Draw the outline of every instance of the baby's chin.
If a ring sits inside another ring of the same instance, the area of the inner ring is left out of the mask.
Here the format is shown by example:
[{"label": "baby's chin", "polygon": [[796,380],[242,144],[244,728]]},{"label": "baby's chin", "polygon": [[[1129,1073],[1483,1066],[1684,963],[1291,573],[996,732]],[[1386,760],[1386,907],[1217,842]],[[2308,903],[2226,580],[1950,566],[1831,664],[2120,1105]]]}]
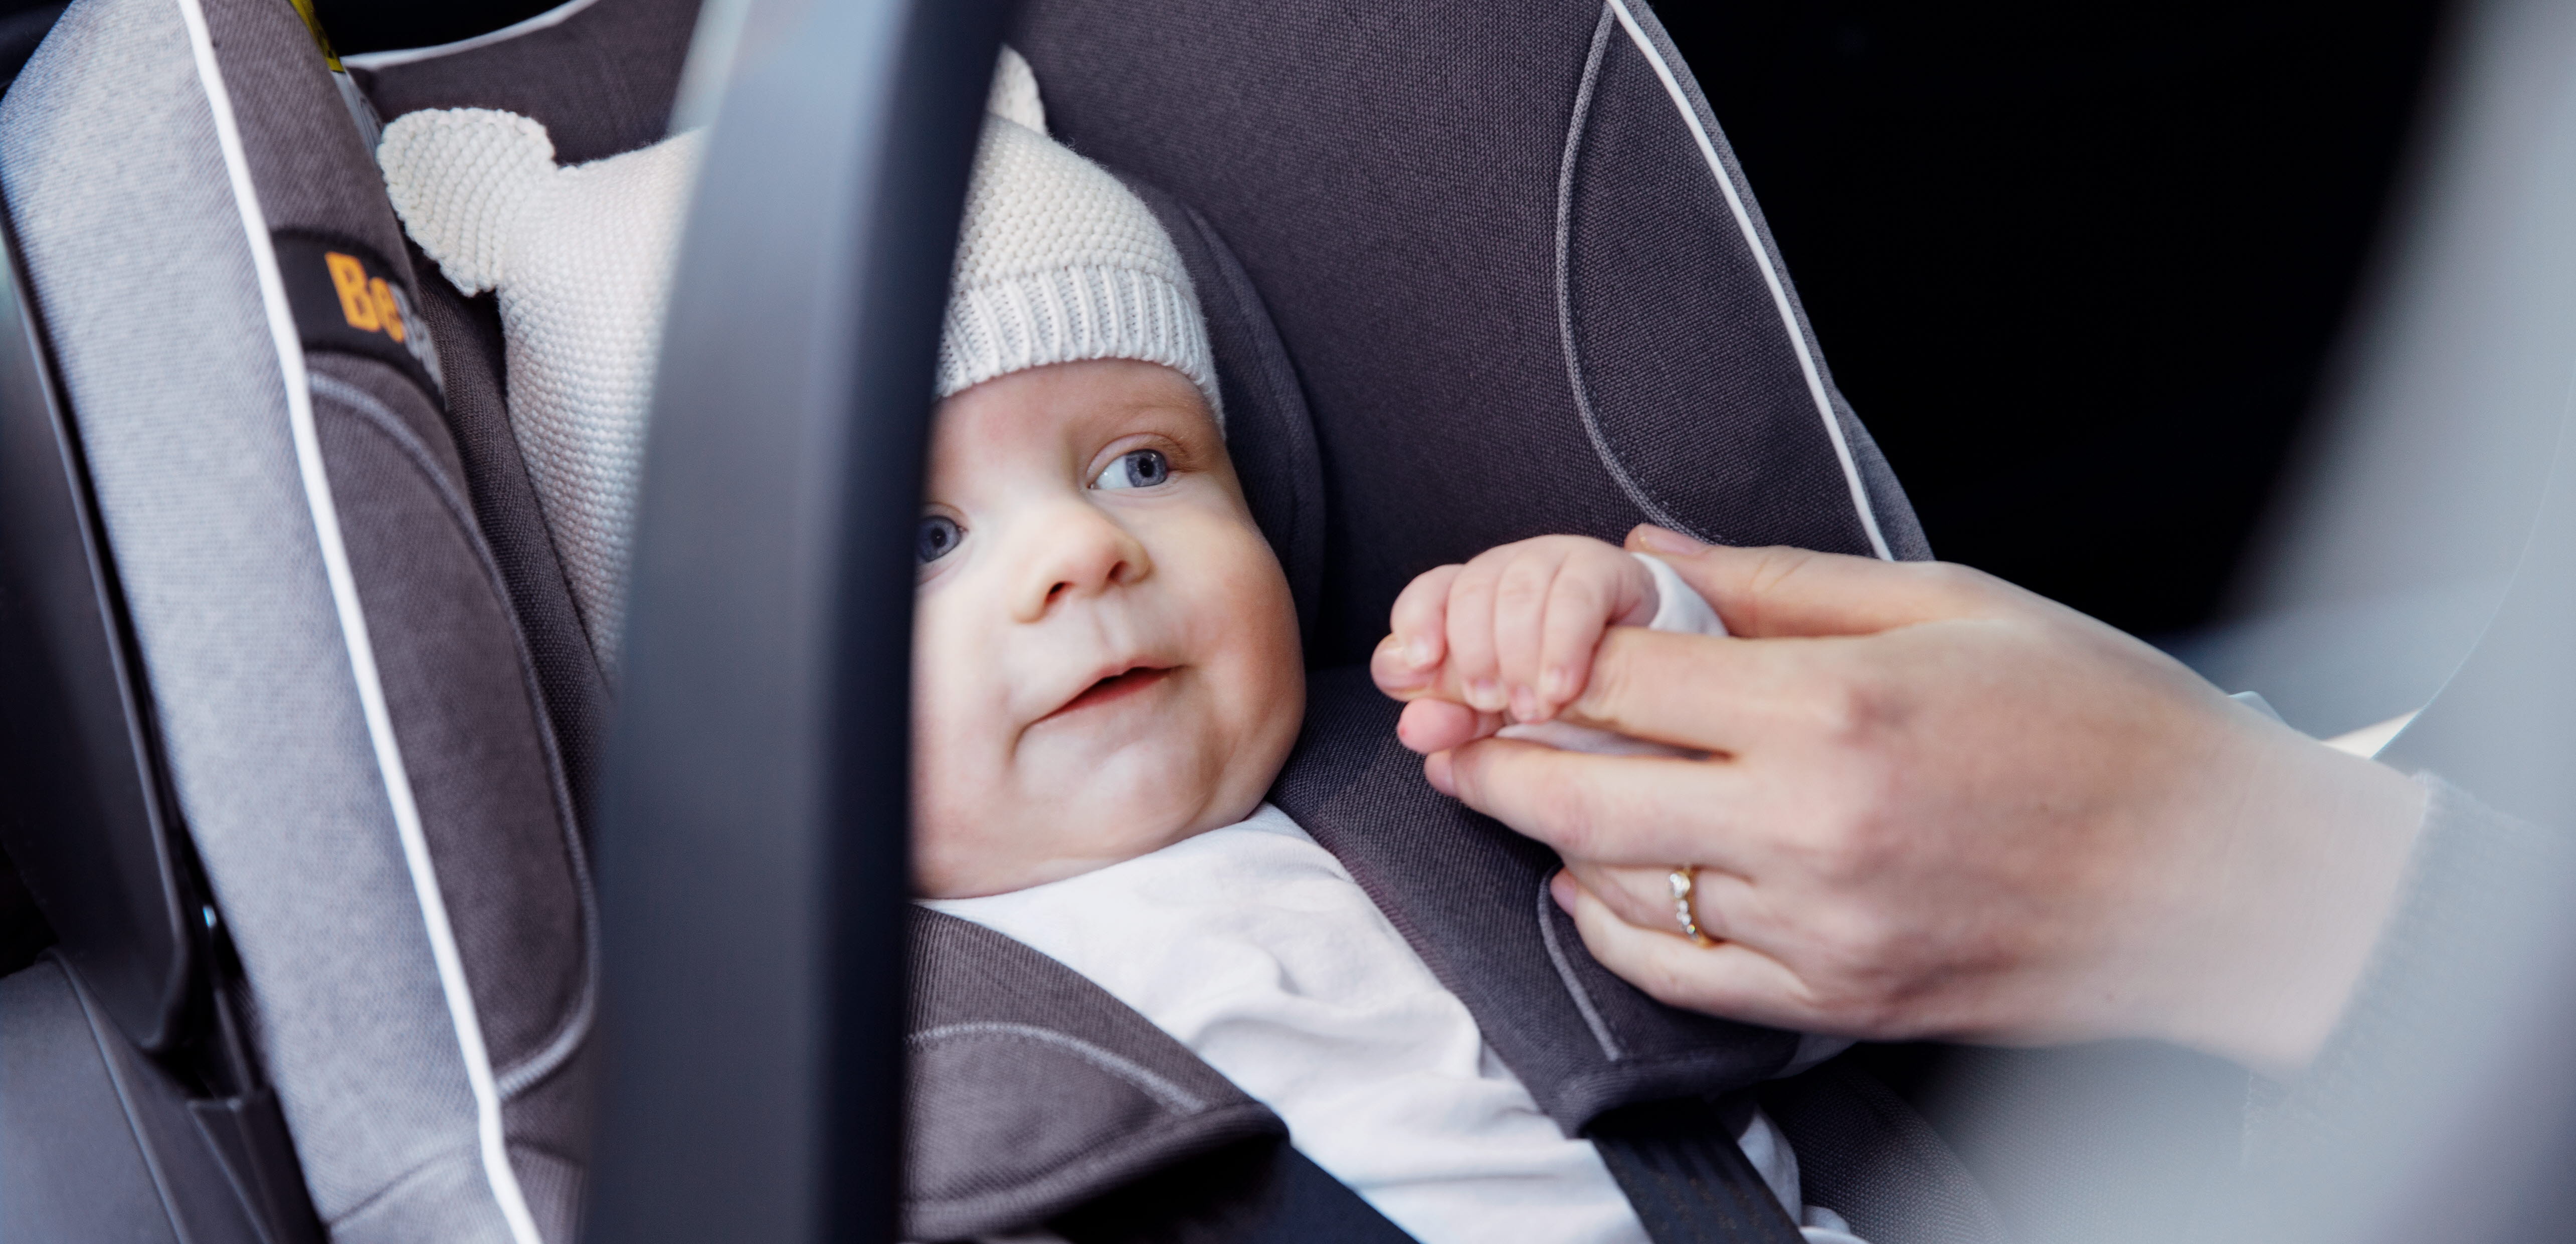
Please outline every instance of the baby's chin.
[{"label": "baby's chin", "polygon": [[[919,897],[934,899],[972,898],[1011,892],[1068,879],[1136,858],[1250,816],[1249,806],[1239,815],[1195,818],[1176,824],[1146,821],[1126,826],[1059,825],[1053,832],[1004,835],[944,836],[934,828],[920,834],[916,841],[915,886]],[[947,836],[954,849],[941,850],[936,840]]]},{"label": "baby's chin", "polygon": [[1221,758],[1192,750],[1172,755],[1123,753],[1082,771],[1064,773],[1049,781],[1044,766],[1017,781],[982,785],[981,795],[938,806],[917,808],[915,829],[916,883],[925,898],[979,897],[1059,881],[1147,854],[1201,833],[1248,818],[1258,805],[1260,789],[1234,793],[1227,769]]}]

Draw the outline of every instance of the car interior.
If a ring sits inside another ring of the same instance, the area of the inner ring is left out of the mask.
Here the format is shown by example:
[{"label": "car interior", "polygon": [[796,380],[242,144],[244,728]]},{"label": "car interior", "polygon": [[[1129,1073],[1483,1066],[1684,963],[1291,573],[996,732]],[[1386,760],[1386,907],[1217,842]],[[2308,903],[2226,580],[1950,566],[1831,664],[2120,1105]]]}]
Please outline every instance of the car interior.
[{"label": "car interior", "polygon": [[[906,859],[912,553],[939,317],[993,63],[1006,43],[1036,71],[1053,135],[1121,178],[1175,239],[1206,314],[1235,467],[1293,591],[1308,669],[1308,738],[1274,795],[1390,909],[1567,1131],[1592,1138],[1655,1241],[1797,1241],[1710,1102],[1758,1093],[1812,1187],[1873,1243],[2176,1237],[2204,1226],[2247,1108],[2244,1071],[2143,1045],[2024,1051],[1873,1042],[1796,1073],[1796,1034],[1670,1012],[1592,960],[1545,888],[1556,857],[1451,805],[1457,868],[1425,882],[1397,846],[1335,828],[1422,786],[1364,669],[1397,592],[1419,571],[1528,534],[1662,525],[1711,542],[1978,564],[2128,628],[2318,738],[2435,765],[2539,820],[2570,806],[2550,755],[2565,574],[2547,560],[2576,300],[2576,145],[2563,145],[2576,24],[2541,0],[2258,8],[2059,24],[2017,5],[1942,20],[1872,4],[1237,3],[1232,0],[581,0],[411,7],[338,0],[76,0],[0,16],[0,202],[10,270],[0,351],[0,1239],[213,1242],[708,1239],[1409,1239],[1258,1120],[1137,1079],[1138,1039],[1077,1006],[1018,1009],[921,985],[962,961],[1063,997],[1068,969],[912,906]],[[386,123],[451,107],[533,118],[567,167],[708,134],[669,301],[640,478],[622,640],[603,648],[526,463],[498,301],[458,289],[403,228],[376,157]],[[1008,1150],[925,1104],[933,1080],[975,1084]],[[1002,1057],[929,1035],[997,1025],[1045,1036]]]}]

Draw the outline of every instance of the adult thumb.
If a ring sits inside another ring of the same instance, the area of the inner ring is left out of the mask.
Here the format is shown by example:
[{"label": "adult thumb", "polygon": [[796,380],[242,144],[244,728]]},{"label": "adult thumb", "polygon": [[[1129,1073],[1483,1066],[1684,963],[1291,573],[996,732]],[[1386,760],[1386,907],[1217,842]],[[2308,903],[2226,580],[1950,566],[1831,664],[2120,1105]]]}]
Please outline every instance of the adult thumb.
[{"label": "adult thumb", "polygon": [[2005,610],[2019,590],[1978,571],[1945,563],[1887,561],[1787,547],[1740,548],[1706,544],[1660,527],[1642,524],[1630,531],[1625,547],[1663,559],[1716,610],[1732,635],[1747,638],[1863,635],[1928,621],[1993,614]]}]

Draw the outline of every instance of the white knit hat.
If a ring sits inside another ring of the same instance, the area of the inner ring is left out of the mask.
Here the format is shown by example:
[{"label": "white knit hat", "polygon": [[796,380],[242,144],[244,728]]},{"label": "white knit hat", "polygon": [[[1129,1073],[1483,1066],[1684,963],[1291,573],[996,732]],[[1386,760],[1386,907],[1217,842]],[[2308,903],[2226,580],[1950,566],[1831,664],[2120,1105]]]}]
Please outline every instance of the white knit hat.
[{"label": "white knit hat", "polygon": [[1002,375],[1049,364],[1096,359],[1130,359],[1169,366],[1195,383],[1222,427],[1222,406],[1204,322],[1178,251],[1148,207],[1111,174],[1048,137],[1034,74],[1015,50],[1002,52],[966,204],[939,360],[938,395],[943,398]]}]

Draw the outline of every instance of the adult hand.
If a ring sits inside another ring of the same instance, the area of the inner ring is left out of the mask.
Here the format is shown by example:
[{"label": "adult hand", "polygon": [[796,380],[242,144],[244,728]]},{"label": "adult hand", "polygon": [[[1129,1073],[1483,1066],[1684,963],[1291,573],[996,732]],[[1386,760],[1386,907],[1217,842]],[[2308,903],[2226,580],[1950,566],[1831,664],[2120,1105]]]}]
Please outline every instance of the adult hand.
[{"label": "adult hand", "polygon": [[[1714,548],[1641,526],[1628,547],[1664,556],[1715,607],[1735,638],[1611,631],[1566,719],[1705,753],[1705,759],[1594,756],[1486,736],[1492,726],[1440,688],[1408,705],[1404,727],[1435,787],[1556,848],[1569,863],[1555,888],[1598,960],[1665,1002],[1730,1017],[1850,1036],[2042,1043],[2125,1036],[2169,1039],[2275,1072],[2304,1066],[2341,1013],[2396,892],[2422,812],[2421,787],[2391,769],[2331,750],[2223,695],[2178,663],[2114,629],[1973,570],[1777,549]],[[1699,865],[1694,911],[1718,945],[1703,948],[1680,936],[1667,874],[1680,863]]]}]

